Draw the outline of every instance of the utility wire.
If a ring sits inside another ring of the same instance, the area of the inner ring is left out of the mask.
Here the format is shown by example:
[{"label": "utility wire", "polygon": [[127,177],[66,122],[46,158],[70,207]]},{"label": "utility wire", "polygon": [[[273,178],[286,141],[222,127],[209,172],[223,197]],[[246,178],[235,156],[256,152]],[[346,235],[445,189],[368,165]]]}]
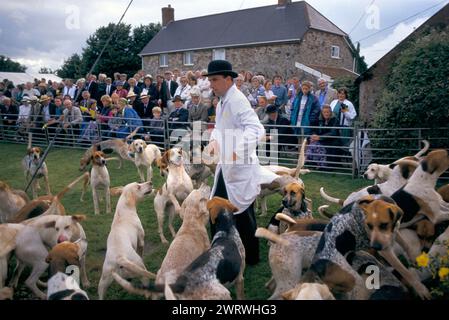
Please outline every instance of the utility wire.
[{"label": "utility wire", "polygon": [[401,23],[419,15],[436,7],[448,1],[446,0],[444,0],[435,5],[432,6],[413,15],[406,18],[394,24],[380,30],[372,34],[358,40],[355,42],[360,42],[372,37],[382,32],[392,28],[397,25]]},{"label": "utility wire", "polygon": [[[61,123],[59,123],[54,135],[52,139],[46,149],[37,166],[37,168],[27,185],[25,189],[26,193],[28,189],[36,177],[38,172],[45,160],[47,156],[49,151],[53,145],[57,136],[60,132],[62,128],[61,127]],[[96,65],[101,57],[103,53],[116,31],[118,27],[125,15],[133,1],[134,0],[130,0],[129,4],[128,5],[122,15],[119,21],[115,26],[112,33],[111,34],[107,40],[96,60],[90,70],[88,74],[91,74]],[[82,90],[78,90],[75,100],[76,101],[79,96]]]},{"label": "utility wire", "polygon": [[[357,22],[353,27],[349,33],[347,34],[350,35],[360,23],[365,16],[366,15],[366,11],[364,9],[364,11]],[[367,7],[371,7],[374,3],[377,0],[373,0],[369,6]]]}]

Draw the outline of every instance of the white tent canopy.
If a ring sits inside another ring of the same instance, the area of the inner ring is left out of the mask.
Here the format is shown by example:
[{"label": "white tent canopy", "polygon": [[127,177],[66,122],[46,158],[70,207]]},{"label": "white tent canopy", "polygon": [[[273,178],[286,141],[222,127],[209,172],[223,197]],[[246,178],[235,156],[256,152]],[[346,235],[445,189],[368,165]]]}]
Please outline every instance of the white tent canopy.
[{"label": "white tent canopy", "polygon": [[50,80],[52,81],[61,82],[62,78],[59,77],[54,74],[44,74],[29,72],[22,73],[16,72],[0,72],[0,80],[3,81],[4,79],[8,79],[8,80],[13,82],[14,85],[23,84],[27,82],[33,82],[35,78],[36,79],[45,79],[46,81]]}]

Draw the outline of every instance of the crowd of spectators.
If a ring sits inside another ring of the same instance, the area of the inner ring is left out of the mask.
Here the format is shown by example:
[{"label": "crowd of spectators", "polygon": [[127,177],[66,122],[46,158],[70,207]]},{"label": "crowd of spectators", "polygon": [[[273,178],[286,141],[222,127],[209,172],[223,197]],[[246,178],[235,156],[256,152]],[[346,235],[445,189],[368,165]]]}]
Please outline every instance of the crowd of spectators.
[{"label": "crowd of spectators", "polygon": [[[216,107],[220,101],[213,95],[205,70],[182,72],[176,69],[154,77],[140,70],[130,78],[126,74],[114,73],[112,79],[105,74],[91,75],[78,80],[66,79],[60,82],[40,80],[16,85],[6,79],[0,83],[0,109],[3,133],[19,140],[25,140],[28,132],[38,135],[47,133],[50,138],[57,132],[59,126],[62,130],[62,138],[73,144],[85,142],[92,143],[105,138],[126,138],[132,133],[154,143],[163,143],[165,134],[165,120],[168,120],[168,130],[181,129],[191,130],[193,122],[200,121],[202,130],[211,130],[214,125]],[[255,75],[248,71],[242,71],[235,80],[236,86],[248,99],[260,120],[267,128],[266,142],[269,146],[274,141],[281,151],[297,149],[298,137],[307,137],[309,141],[306,158],[320,168],[327,162],[338,162],[338,156],[344,152],[342,148],[350,144],[352,133],[350,129],[357,114],[345,88],[332,89],[325,79],[319,79],[316,85],[309,81],[301,81],[296,77],[284,80],[279,74],[270,79],[260,74]]]}]

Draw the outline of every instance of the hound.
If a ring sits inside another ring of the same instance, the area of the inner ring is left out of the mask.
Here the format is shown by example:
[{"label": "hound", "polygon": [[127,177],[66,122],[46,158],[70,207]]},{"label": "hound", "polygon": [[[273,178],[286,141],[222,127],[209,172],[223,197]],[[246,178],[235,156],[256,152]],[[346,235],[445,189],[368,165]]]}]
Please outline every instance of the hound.
[{"label": "hound", "polygon": [[[77,275],[73,267],[80,267],[80,255],[79,257],[80,246],[76,243],[65,241],[53,247],[46,258],[46,262],[49,263],[49,275],[47,295],[48,300],[89,300],[88,296],[86,292],[80,289],[78,282],[74,277]],[[73,271],[73,276],[65,273],[69,271]]]},{"label": "hound", "polygon": [[245,250],[237,230],[234,224],[234,220],[233,213],[239,210],[227,200],[219,197],[215,197],[208,201],[207,206],[212,224],[216,226],[216,233],[212,241],[211,248],[205,252],[192,262],[172,284],[165,283],[165,297],[169,300],[177,299],[186,300],[214,300],[231,299],[231,294],[225,285],[235,283],[236,289],[236,294],[238,299],[244,299],[244,283],[243,274],[245,266]]},{"label": "hound", "polygon": [[[389,164],[387,165],[372,163],[367,168],[363,175],[364,178],[370,180],[375,180],[375,185],[385,182],[389,179],[392,169]],[[428,150],[430,145],[427,140],[422,140],[424,147],[417,153],[412,157],[416,158],[416,161],[419,161],[423,154]]]},{"label": "hound", "polygon": [[404,187],[396,191],[391,197],[395,200],[398,205],[404,212],[404,216],[403,221],[410,224],[426,216],[433,224],[435,224],[449,219],[449,203],[444,201],[439,193],[434,189],[439,176],[449,168],[449,158],[448,151],[443,149],[431,151],[421,162],[418,167],[414,172]]},{"label": "hound", "polygon": [[321,237],[322,232],[312,231],[306,231],[288,232],[278,235],[264,228],[258,228],[255,233],[256,237],[261,237],[269,240],[273,242],[269,250],[269,263],[272,273],[272,280],[266,285],[270,287],[270,282],[273,281],[275,287],[269,300],[281,299],[282,293],[294,288],[301,278],[302,270],[310,267],[315,252],[319,241]]},{"label": "hound", "polygon": [[79,170],[82,171],[89,165],[92,159],[92,156],[95,151],[101,151],[106,154],[113,152],[117,153],[119,156],[118,161],[119,159],[119,169],[121,168],[124,160],[135,161],[128,155],[128,144],[124,140],[118,139],[111,139],[96,143],[86,150],[84,154],[80,160],[80,165]]},{"label": "hound", "polygon": [[266,197],[270,195],[278,192],[281,187],[290,182],[297,182],[303,185],[303,181],[299,178],[300,174],[303,174],[311,172],[307,169],[302,169],[304,165],[305,161],[305,154],[306,138],[304,140],[298,155],[298,160],[296,168],[290,168],[279,166],[272,165],[264,166],[267,169],[280,176],[280,181],[283,183],[279,184],[275,183],[270,185],[261,185],[261,191],[258,197],[261,205],[261,216],[265,216],[267,213],[267,208]]},{"label": "hound", "polygon": [[30,200],[26,193],[21,190],[16,190],[11,188],[6,182],[0,181],[0,223],[8,222],[13,219],[17,216],[17,212],[27,204]]},{"label": "hound", "polygon": [[[94,211],[95,215],[100,214],[99,201],[100,201],[98,192],[101,187],[105,190],[106,206],[106,213],[111,213],[111,202],[110,183],[110,179],[108,170],[106,166],[106,161],[104,153],[100,151],[97,151],[92,154],[92,168],[90,174],[90,182],[92,190],[92,194],[94,205]],[[81,194],[80,201],[84,201],[84,196],[88,181],[85,182],[83,190]]]},{"label": "hound", "polygon": [[287,291],[282,294],[282,298],[285,300],[335,300],[335,298],[330,291],[328,286],[324,284],[314,283],[298,283],[294,288]]},{"label": "hound", "polygon": [[48,300],[89,300],[88,296],[86,292],[80,289],[79,285],[73,277],[61,272],[60,271],[48,280],[48,287],[47,296]]},{"label": "hound", "polygon": [[311,267],[302,278],[302,282],[322,282],[329,286],[333,293],[350,292],[363,285],[363,280],[347,261],[344,256],[351,251],[365,250],[370,248],[376,251],[404,278],[405,282],[413,288],[422,299],[430,299],[430,294],[428,290],[413,273],[406,268],[395,255],[392,248],[395,241],[404,246],[406,245],[398,232],[403,212],[390,197],[381,196],[377,199],[373,196],[365,196],[354,204],[344,207],[340,214],[335,215],[327,226],[321,238],[314,256]]},{"label": "hound", "polygon": [[[198,147],[194,147],[192,152],[193,154],[193,158],[190,158],[188,153],[182,150],[183,160],[184,167],[187,173],[190,177],[192,181],[194,188],[198,188],[202,183],[206,182],[208,177],[213,175],[214,173],[213,169],[204,162],[202,157],[200,160],[196,158],[200,150]],[[158,160],[157,164],[160,170],[161,176],[167,177],[168,173],[168,163],[159,161]]]},{"label": "hound", "polygon": [[[152,180],[152,165],[161,159],[161,152],[157,146],[153,144],[148,144],[141,139],[135,139],[131,144],[129,148],[130,152],[134,154],[134,161],[138,171],[140,178],[141,182],[150,181]],[[146,181],[143,172],[143,168],[146,168],[147,172]]]},{"label": "hound", "polygon": [[182,224],[173,241],[168,249],[160,268],[157,273],[155,284],[154,288],[148,289],[137,288],[117,274],[113,274],[115,280],[130,293],[144,295],[145,297],[154,299],[163,294],[165,283],[170,284],[175,282],[186,266],[190,265],[194,260],[210,248],[210,243],[206,225],[209,220],[209,213],[206,206],[210,193],[210,187],[203,184],[200,189],[192,191],[184,201],[181,208],[181,214],[183,218]]},{"label": "hound", "polygon": [[164,217],[168,212],[169,218],[169,229],[173,237],[175,237],[175,232],[172,224],[176,212],[180,211],[179,203],[182,203],[193,190],[193,184],[183,165],[183,156],[182,149],[178,148],[172,148],[164,153],[159,161],[160,165],[168,167],[168,174],[167,179],[163,186],[159,189],[158,189],[154,199],[154,208],[157,215],[158,225],[158,232],[162,243],[168,243],[168,242],[164,235],[163,230]]},{"label": "hound", "polygon": [[143,260],[144,234],[144,230],[136,210],[137,202],[143,200],[144,196],[152,192],[152,184],[149,182],[139,184],[135,182],[125,186],[119,199],[117,205],[107,242],[107,249],[102,272],[98,287],[99,300],[103,300],[107,290],[113,280],[113,273],[119,274],[122,278],[141,277],[142,283],[146,285],[149,278],[155,279],[156,275],[146,270]]},{"label": "hound", "polygon": [[312,215],[311,208],[309,208],[306,200],[305,191],[304,185],[298,182],[293,182],[288,184],[282,188],[283,197],[282,202],[282,206],[277,210],[275,214],[271,219],[269,224],[268,229],[278,234],[284,233],[286,226],[284,222],[284,224],[279,220],[275,218],[278,213],[282,213],[291,217],[298,220],[303,219],[313,219]]},{"label": "hound", "polygon": [[323,198],[331,202],[340,204],[341,206],[345,206],[356,201],[362,197],[373,194],[374,195],[383,195],[388,197],[405,185],[419,164],[418,162],[414,161],[414,158],[408,157],[399,160],[388,166],[393,170],[386,182],[376,185],[366,187],[352,193],[344,200],[338,199],[330,196],[326,194],[323,187],[320,188],[320,193]]},{"label": "hound", "polygon": [[42,150],[38,147],[30,147],[27,152],[27,154],[22,160],[22,164],[24,171],[26,183],[28,183],[37,171],[35,178],[31,184],[32,194],[33,198],[37,198],[39,186],[38,179],[43,178],[45,183],[46,191],[47,195],[51,195],[50,187],[48,177],[48,170],[47,166],[44,161],[39,169],[38,168],[40,163]]},{"label": "hound", "polygon": [[[79,249],[78,251],[80,269],[81,282],[84,288],[88,288],[90,283],[87,277],[86,262],[87,249],[88,243],[86,235],[81,223],[86,219],[85,215],[60,216],[58,215],[45,215],[24,221],[22,225],[34,227],[38,232],[42,241],[49,250],[61,242],[68,241],[76,243]],[[17,264],[18,272],[13,281],[16,285],[22,271],[23,271],[24,265]],[[48,257],[46,256],[44,260]]]}]

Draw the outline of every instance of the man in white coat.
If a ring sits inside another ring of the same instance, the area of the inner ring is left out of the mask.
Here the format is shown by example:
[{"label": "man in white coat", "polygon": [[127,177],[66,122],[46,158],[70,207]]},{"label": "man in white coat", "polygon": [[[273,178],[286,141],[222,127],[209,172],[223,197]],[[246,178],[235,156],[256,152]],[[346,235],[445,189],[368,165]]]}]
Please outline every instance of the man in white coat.
[{"label": "man in white coat", "polygon": [[[206,148],[206,153],[218,155],[218,164],[216,169],[214,185],[210,197],[219,196],[227,199],[239,209],[235,214],[235,222],[246,251],[246,263],[250,265],[258,264],[259,258],[259,240],[254,236],[257,226],[254,211],[254,202],[261,189],[260,184],[268,184],[275,180],[278,176],[260,166],[256,151],[257,144],[265,135],[265,130],[245,95],[234,85],[233,79],[239,75],[232,70],[232,65],[226,60],[215,60],[209,63],[207,75],[209,79],[211,88],[216,96],[221,97],[216,109],[216,123],[211,135],[209,144]],[[215,230],[211,224],[211,231],[213,236]]]}]

